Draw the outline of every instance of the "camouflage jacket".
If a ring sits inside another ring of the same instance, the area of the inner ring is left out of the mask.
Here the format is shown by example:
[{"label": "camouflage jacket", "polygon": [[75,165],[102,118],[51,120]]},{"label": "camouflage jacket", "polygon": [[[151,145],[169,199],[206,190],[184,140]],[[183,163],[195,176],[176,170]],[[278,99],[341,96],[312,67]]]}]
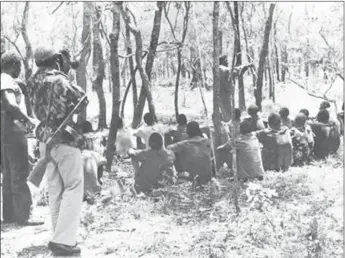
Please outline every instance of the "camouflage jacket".
[{"label": "camouflage jacket", "polygon": [[[43,124],[38,129],[36,133],[38,140],[45,142],[58,127],[78,102],[85,94],[85,93],[79,86],[71,84],[67,75],[57,70],[45,68],[41,68],[29,79],[28,86],[28,94],[33,111],[37,118]],[[72,120],[68,125],[74,128],[76,128]],[[69,141],[69,145],[76,146],[77,144]],[[48,119],[46,118],[48,113]]]}]

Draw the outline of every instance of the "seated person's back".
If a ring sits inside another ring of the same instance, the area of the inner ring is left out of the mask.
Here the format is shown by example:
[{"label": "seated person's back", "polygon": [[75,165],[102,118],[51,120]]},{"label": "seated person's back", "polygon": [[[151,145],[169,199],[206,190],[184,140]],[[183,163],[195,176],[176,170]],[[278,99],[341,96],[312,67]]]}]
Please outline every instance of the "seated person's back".
[{"label": "seated person's back", "polygon": [[294,127],[292,127],[290,131],[292,139],[294,164],[298,166],[303,165],[310,160],[311,155],[314,147],[314,142],[313,133],[307,121],[306,117],[304,113],[299,113],[296,117],[294,123]]},{"label": "seated person's back", "polygon": [[289,116],[290,112],[289,114],[289,109],[285,107],[284,107],[280,109],[279,113],[281,117],[282,125],[285,126],[290,129],[291,127],[292,129],[293,123],[290,118]]},{"label": "seated person's back", "polygon": [[173,166],[175,157],[173,152],[164,148],[163,147],[163,140],[161,135],[157,133],[152,133],[149,139],[149,143],[150,149],[134,151],[130,149],[129,154],[133,159],[138,161],[141,163],[138,169],[135,174],[135,182],[134,187],[137,192],[147,192],[151,190],[163,187],[167,185],[175,183],[176,177],[175,172]]},{"label": "seated person's back", "polygon": [[178,153],[181,158],[181,164],[182,170],[189,173],[189,180],[193,181],[197,175],[198,177],[198,181],[202,184],[209,182],[211,179],[212,171],[211,148],[211,144],[209,139],[203,137],[198,123],[194,121],[187,124],[187,132],[189,139],[180,142],[172,145],[168,146],[168,149]]},{"label": "seated person's back", "polygon": [[291,165],[293,161],[292,152],[292,145],[290,133],[288,128],[284,126],[281,126],[281,120],[280,115],[276,113],[271,113],[268,119],[269,128],[257,132],[257,136],[259,140],[263,146],[262,152],[262,156],[263,166],[265,170],[269,170],[280,171],[280,170],[287,171]]},{"label": "seated person's back", "polygon": [[259,109],[256,105],[250,105],[247,110],[247,112],[250,116],[251,117],[244,119],[251,123],[252,130],[253,132],[256,131],[261,130],[265,128],[264,122],[259,118],[258,114],[260,110]]},{"label": "seated person's back", "polygon": [[325,109],[320,110],[317,116],[317,122],[310,123],[311,128],[315,136],[315,140],[314,153],[317,158],[324,158],[331,154],[335,154],[338,149],[340,145],[340,138],[339,131],[336,124],[329,121],[329,112]]}]

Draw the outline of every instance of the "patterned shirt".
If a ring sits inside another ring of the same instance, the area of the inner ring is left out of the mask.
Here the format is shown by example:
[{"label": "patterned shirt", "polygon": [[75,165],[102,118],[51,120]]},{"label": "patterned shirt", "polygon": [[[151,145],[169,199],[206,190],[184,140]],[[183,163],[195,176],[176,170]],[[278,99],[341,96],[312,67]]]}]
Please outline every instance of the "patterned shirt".
[{"label": "patterned shirt", "polygon": [[306,126],[300,127],[299,128],[293,127],[290,131],[291,137],[292,139],[293,149],[294,165],[304,165],[304,163],[309,161],[311,153],[312,153],[314,146],[314,142],[313,133],[309,125],[304,125]]},{"label": "patterned shirt", "polygon": [[[39,126],[37,133],[38,140],[45,142],[52,134],[71,111],[85,93],[79,86],[71,84],[68,77],[63,73],[57,70],[45,68],[41,68],[29,79],[28,86],[28,95],[34,112],[37,118],[42,122],[42,126]],[[69,125],[73,127],[73,121],[71,121]],[[48,113],[48,119],[46,118]]]}]

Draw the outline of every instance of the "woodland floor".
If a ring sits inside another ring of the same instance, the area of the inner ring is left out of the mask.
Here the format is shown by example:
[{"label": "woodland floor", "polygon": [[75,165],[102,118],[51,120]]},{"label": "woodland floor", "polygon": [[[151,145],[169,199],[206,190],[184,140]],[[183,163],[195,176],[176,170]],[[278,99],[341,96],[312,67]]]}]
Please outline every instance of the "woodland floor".
[{"label": "woodland floor", "polygon": [[[101,198],[93,205],[83,204],[82,223],[78,241],[82,250],[81,258],[100,257],[182,257],[281,258],[330,258],[343,256],[343,150],[342,146],[338,154],[324,162],[315,163],[301,168],[291,168],[287,173],[278,173],[268,172],[264,181],[241,185],[239,200],[241,212],[236,216],[233,201],[233,182],[229,181],[227,169],[222,169],[216,183],[211,183],[203,190],[193,190],[190,183],[183,183],[165,190],[157,197],[135,197],[129,189],[132,182],[132,171],[131,163],[114,161],[113,174],[106,174]],[[34,204],[33,217],[45,219],[46,224],[38,227],[17,227],[13,225],[1,225],[1,257],[7,258],[16,257],[53,257],[46,247],[50,236],[50,218],[46,201],[38,190],[33,190]],[[116,178],[124,184],[125,192],[120,192],[114,176],[116,171]],[[159,111],[164,110],[161,99],[156,100]],[[199,112],[198,108],[194,106],[188,109]],[[202,108],[198,102],[198,107]]]}]

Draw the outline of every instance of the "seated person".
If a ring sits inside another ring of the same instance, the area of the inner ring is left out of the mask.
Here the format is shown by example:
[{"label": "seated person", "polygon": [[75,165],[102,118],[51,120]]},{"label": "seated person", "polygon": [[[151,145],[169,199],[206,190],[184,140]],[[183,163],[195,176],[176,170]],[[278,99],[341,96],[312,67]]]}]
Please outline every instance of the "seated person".
[{"label": "seated person", "polygon": [[151,191],[151,190],[163,187],[167,185],[174,184],[176,181],[176,175],[173,166],[175,157],[173,151],[163,148],[163,141],[162,136],[158,133],[152,133],[148,141],[150,149],[140,150],[135,150],[131,149],[127,152],[132,159],[141,163],[139,167],[135,167],[135,180],[134,187],[137,193],[143,192],[146,193]]},{"label": "seated person", "polygon": [[329,112],[325,109],[320,110],[317,116],[317,121],[310,124],[312,130],[315,136],[315,140],[314,153],[317,158],[321,159],[327,157],[328,155],[336,153],[340,145],[340,137],[339,130],[337,127],[337,125],[329,121]]},{"label": "seated person", "polygon": [[313,133],[310,127],[306,122],[306,117],[303,113],[299,113],[296,117],[294,123],[294,127],[290,130],[292,141],[293,148],[293,152],[294,166],[301,166],[310,160],[311,155],[314,147],[314,142]]},{"label": "seated person", "polygon": [[[238,179],[245,180],[258,178],[256,179],[263,180],[264,170],[261,157],[261,151],[259,142],[256,136],[252,133],[251,129],[252,129],[250,121],[243,121],[240,125],[240,135],[236,141],[237,169]],[[226,149],[231,157],[231,141],[229,141],[224,145],[217,148],[220,149]]]},{"label": "seated person", "polygon": [[290,118],[289,117],[289,109],[285,107],[284,107],[280,109],[279,113],[281,117],[282,125],[288,127],[289,129],[292,128],[293,124]]},{"label": "seated person", "polygon": [[118,121],[118,128],[115,145],[116,153],[118,155],[121,157],[126,158],[128,157],[128,150],[132,148],[135,148],[135,139],[133,136],[133,132],[131,127],[129,126],[124,126],[122,117],[121,119],[120,117]]},{"label": "seated person", "polygon": [[281,171],[287,171],[293,162],[292,147],[292,143],[290,134],[289,129],[285,126],[281,126],[281,119],[279,113],[271,113],[268,118],[268,122],[269,128],[259,131],[256,134],[260,142],[263,146],[262,152],[262,156],[263,166],[265,170]]},{"label": "seated person", "polygon": [[263,121],[259,118],[258,114],[260,110],[255,104],[253,104],[248,107],[247,112],[250,116],[250,118],[245,119],[250,122],[252,126],[252,132],[260,130],[265,129],[265,126]]},{"label": "seated person", "polygon": [[[134,134],[137,138],[137,145],[138,149],[141,149],[146,148],[146,149],[150,148],[148,142],[150,135],[154,132],[160,133],[163,138],[165,133],[165,131],[163,126],[164,125],[155,123],[155,122],[151,113],[146,113],[143,118],[145,123],[145,124],[141,126],[136,130],[134,130]],[[143,140],[145,145],[142,144],[141,139]],[[164,145],[164,138],[163,139],[163,147]]]},{"label": "seated person", "polygon": [[95,142],[102,140],[94,137],[92,126],[89,121],[85,121],[81,127],[81,131],[85,139],[85,143],[84,147],[81,152],[83,161],[84,175],[84,200],[88,201],[88,202],[92,199],[93,195],[99,192],[101,188],[99,187],[102,183],[101,179],[103,174],[104,168],[106,164],[106,160],[97,150]]},{"label": "seated person", "polygon": [[[330,102],[326,101],[322,101],[319,108],[319,111],[323,110],[327,110],[329,113],[329,124],[335,124],[336,129],[338,130],[338,134],[342,133],[341,132],[341,122],[335,117],[330,114],[332,114]],[[316,116],[316,120],[317,122],[317,118]]]},{"label": "seated person", "polygon": [[198,123],[194,121],[187,123],[187,131],[188,139],[172,145],[168,146],[167,148],[179,154],[181,158],[181,163],[182,171],[190,173],[189,174],[188,180],[193,181],[197,180],[198,183],[202,184],[206,184],[211,180],[212,174],[212,164],[211,143],[209,139],[203,137],[203,136]]},{"label": "seated person", "polygon": [[[172,138],[172,143],[175,143],[188,139],[188,136],[186,131],[187,129],[187,119],[185,115],[184,114],[180,114],[177,119],[177,124],[178,122],[177,128],[174,130],[172,130],[165,135]],[[183,172],[180,162],[180,160],[179,153],[175,153],[175,168],[178,173]]]},{"label": "seated person", "polygon": [[309,113],[308,109],[302,109],[298,112],[304,114],[305,116],[307,121],[309,121],[310,120]]}]

